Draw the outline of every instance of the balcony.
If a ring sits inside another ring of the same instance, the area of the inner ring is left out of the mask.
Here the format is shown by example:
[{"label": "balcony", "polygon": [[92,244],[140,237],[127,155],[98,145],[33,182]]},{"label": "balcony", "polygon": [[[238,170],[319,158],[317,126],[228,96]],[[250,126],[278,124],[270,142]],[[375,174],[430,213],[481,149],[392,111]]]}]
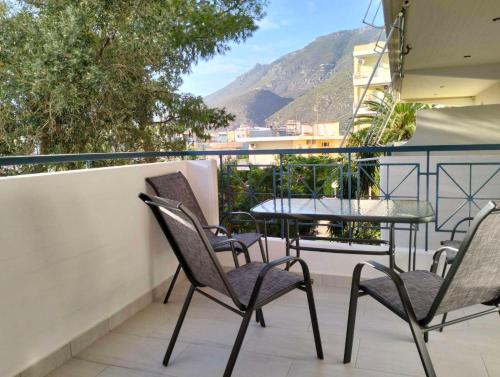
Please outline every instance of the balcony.
[{"label": "balcony", "polygon": [[[307,150],[173,152],[55,156],[1,157],[1,166],[11,169],[24,165],[87,162],[87,169],[5,177],[0,179],[2,206],[1,220],[3,244],[0,267],[2,303],[0,376],[170,376],[221,376],[239,325],[239,318],[202,297],[194,299],[170,366],[163,367],[161,361],[187,289],[187,281],[182,277],[169,303],[164,306],[160,301],[176,267],[176,259],[147,209],[137,198],[137,193],[148,190],[144,178],[180,170],[188,179],[209,222],[218,223],[220,213],[236,209],[237,197],[245,197],[248,206],[271,197],[318,197],[332,195],[332,179],[340,184],[336,196],[353,199],[362,196],[430,200],[436,210],[436,222],[417,229],[417,268],[428,269],[439,241],[448,238],[454,223],[463,217],[475,214],[487,200],[500,198],[498,177],[500,144],[447,146],[383,147]],[[267,328],[251,324],[233,376],[419,376],[424,374],[407,325],[372,299],[361,298],[352,364],[342,365],[350,281],[354,264],[373,257],[303,252],[315,280],[314,288],[325,354],[325,360],[316,359],[305,297],[300,291],[266,307]],[[498,335],[498,316],[491,315],[431,334],[429,348],[438,376],[496,376],[500,374],[500,339]],[[286,156],[298,154],[327,154],[336,160],[328,165],[286,164]],[[402,266],[407,264],[409,229],[402,226],[396,231],[397,259]],[[264,166],[244,164],[228,158],[244,154],[274,155],[276,163]],[[278,221],[269,243],[271,260],[284,256],[283,230]],[[120,160],[126,165],[91,169],[93,161]],[[249,178],[248,172],[259,170],[262,180],[269,179],[266,187]],[[359,152],[381,154],[378,159],[356,159]],[[366,195],[361,189],[362,180],[372,182],[372,191]],[[222,264],[229,268],[233,264],[230,255],[221,255]],[[161,162],[136,164],[145,158],[158,158]],[[387,228],[380,226],[380,237],[386,236]],[[258,250],[250,250],[257,259]],[[379,173],[372,174],[375,165]]]}]

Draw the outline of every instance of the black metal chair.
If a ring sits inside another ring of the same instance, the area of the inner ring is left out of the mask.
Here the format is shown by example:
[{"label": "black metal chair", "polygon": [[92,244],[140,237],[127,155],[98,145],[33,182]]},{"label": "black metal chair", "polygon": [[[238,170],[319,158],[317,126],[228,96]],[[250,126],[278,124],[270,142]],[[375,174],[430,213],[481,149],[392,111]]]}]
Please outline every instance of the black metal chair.
[{"label": "black metal chair", "polygon": [[[398,273],[376,262],[361,263],[356,266],[353,274],[345,350],[344,355],[344,363],[349,363],[351,359],[356,312],[358,297],[365,295],[371,296],[408,323],[418,350],[427,377],[436,376],[426,345],[428,332],[491,313],[499,312],[500,296],[500,210],[495,209],[495,203],[489,202],[476,216],[462,242],[454,262],[445,278],[436,274],[440,256],[448,248],[444,247],[436,251],[431,271],[414,271]],[[435,316],[477,304],[482,304],[494,307],[470,315],[434,325],[430,324]],[[369,265],[387,276],[374,279],[360,281],[362,269]]]},{"label": "black metal chair", "polygon": [[442,272],[442,276],[444,277],[447,270],[447,266],[451,265],[455,259],[459,249],[462,242],[461,240],[456,240],[455,238],[459,228],[463,223],[468,222],[470,223],[475,217],[466,217],[457,222],[452,230],[450,239],[442,241],[440,244],[447,248],[444,252],[446,257]]},{"label": "black metal chair", "polygon": [[[451,235],[449,240],[440,241],[444,247],[443,251],[445,255],[444,262],[441,275],[443,277],[446,275],[447,269],[454,261],[462,242],[463,241],[455,239],[457,233],[460,226],[468,221],[470,227],[470,223],[475,217],[466,217],[457,222],[452,230]],[[447,313],[444,313],[442,319],[442,323],[445,323],[447,318]],[[443,332],[444,326],[438,331]]]},{"label": "black metal chair", "polygon": [[[269,263],[251,262],[246,246],[240,241],[236,239],[228,239],[222,242],[233,245],[237,244],[242,248],[247,263],[226,273],[222,268],[209,241],[206,233],[195,215],[181,203],[141,194],[138,196],[149,206],[170,244],[191,285],[167,349],[163,363],[167,366],[194,292],[198,292],[226,308],[243,317],[242,322],[224,373],[224,377],[229,377],[232,372],[246,333],[253,311],[262,313],[262,307],[281,296],[295,289],[300,289],[306,292],[309,307],[316,350],[318,358],[323,359],[323,354],[315,306],[311,282],[307,264],[299,258],[285,257]],[[302,269],[302,276],[276,267],[294,261],[298,262]],[[204,288],[210,288],[226,296],[232,300],[232,305],[226,303],[207,292]]]},{"label": "black metal chair", "polygon": [[[246,212],[232,212],[227,214],[223,217],[220,225],[209,225],[189,183],[185,177],[181,172],[178,172],[159,176],[146,178],[146,180],[158,196],[163,198],[181,202],[195,215],[204,229],[208,239],[212,246],[215,252],[232,252],[236,268],[239,264],[238,257],[243,251],[239,244],[231,244],[224,242],[231,238],[236,239],[247,248],[251,247],[254,244],[258,242],[260,249],[263,261],[268,261],[267,248],[265,253],[262,241],[262,237],[257,220],[250,214]],[[256,231],[251,233],[231,233],[223,225],[225,220],[237,216],[247,216],[254,224]],[[179,263],[173,277],[163,303],[167,303],[172,292],[182,266]]]}]

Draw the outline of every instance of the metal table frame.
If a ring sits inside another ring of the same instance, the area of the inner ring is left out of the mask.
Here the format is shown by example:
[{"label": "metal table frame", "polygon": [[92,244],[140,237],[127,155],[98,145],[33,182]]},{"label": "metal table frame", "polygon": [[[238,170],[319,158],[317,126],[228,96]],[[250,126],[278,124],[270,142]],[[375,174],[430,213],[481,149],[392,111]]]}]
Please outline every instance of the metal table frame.
[{"label": "metal table frame", "polygon": [[[310,251],[337,254],[366,255],[378,256],[385,255],[389,256],[389,267],[393,270],[403,272],[404,270],[396,264],[395,255],[396,248],[395,241],[395,236],[396,224],[409,224],[409,236],[408,271],[416,269],[416,236],[418,224],[424,224],[434,221],[434,211],[430,203],[421,201],[419,202],[428,204],[432,210],[432,214],[420,217],[404,217],[352,215],[336,214],[335,215],[298,213],[279,211],[271,212],[257,212],[258,207],[270,201],[280,201],[283,209],[283,202],[288,201],[290,204],[294,199],[283,199],[279,198],[268,200],[254,207],[250,210],[251,214],[257,218],[265,221],[268,219],[279,219],[284,221],[285,251],[286,256],[290,256],[290,250],[295,250],[297,257],[300,257],[300,251]],[[305,236],[301,237],[299,231],[300,221],[319,221],[317,220],[336,221],[342,221],[355,223],[358,222],[384,223],[389,225],[389,240],[369,240],[350,238]],[[339,249],[311,246],[301,246],[300,240],[321,240],[342,242],[360,244],[387,245],[387,249],[379,251],[367,250]],[[293,223],[295,231],[291,236],[290,227],[290,223]],[[360,202],[356,198],[350,201]],[[379,200],[384,203],[387,200]],[[337,199],[346,201],[348,199]],[[311,200],[321,200],[319,199],[308,199]],[[397,202],[395,199],[391,202]],[[289,264],[287,268],[292,267]]]}]

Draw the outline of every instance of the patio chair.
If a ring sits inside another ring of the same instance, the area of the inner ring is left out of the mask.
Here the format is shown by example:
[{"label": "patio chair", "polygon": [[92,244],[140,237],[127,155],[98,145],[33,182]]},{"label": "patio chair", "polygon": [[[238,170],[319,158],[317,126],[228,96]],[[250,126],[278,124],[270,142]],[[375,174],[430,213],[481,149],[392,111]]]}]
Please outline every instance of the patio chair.
[{"label": "patio chair", "polygon": [[[148,183],[159,197],[181,202],[195,215],[204,229],[208,239],[213,247],[215,252],[224,252],[229,251],[233,253],[234,262],[236,267],[238,266],[238,257],[243,251],[239,244],[243,244],[248,248],[258,242],[261,253],[263,262],[268,260],[268,255],[264,252],[264,248],[262,242],[262,237],[257,220],[251,214],[244,212],[232,212],[227,214],[223,217],[220,225],[209,225],[206,219],[188,181],[181,172],[168,174],[154,177],[145,178]],[[255,228],[255,232],[249,233],[230,233],[224,225],[224,220],[236,216],[247,216],[254,224]],[[181,269],[181,265],[179,263],[173,277],[163,303],[167,303],[171,294]],[[241,243],[232,244],[223,242],[231,238],[237,239]]]},{"label": "patio chair", "polygon": [[[409,324],[415,342],[427,377],[436,376],[426,345],[428,332],[471,319],[499,311],[500,297],[500,210],[495,208],[495,203],[489,202],[474,219],[460,246],[454,262],[444,278],[435,273],[441,254],[446,251],[446,246],[436,251],[431,271],[414,271],[398,273],[376,262],[359,263],[354,270],[352,282],[347,332],[344,356],[344,363],[349,363],[351,359],[358,296],[370,295]],[[431,321],[438,315],[477,304],[484,304],[492,307],[482,311],[446,322],[430,325]],[[360,282],[362,268],[369,266],[381,272],[387,276]]]},{"label": "patio chair", "polygon": [[[231,375],[252,316],[253,311],[261,312],[263,306],[295,289],[305,290],[307,296],[317,356],[322,360],[323,354],[313,294],[311,282],[307,264],[299,258],[287,257],[275,260],[269,263],[251,262],[245,245],[237,239],[228,239],[222,242],[233,245],[238,244],[244,251],[245,258],[247,263],[226,273],[220,264],[204,229],[195,215],[184,204],[157,197],[151,197],[145,194],[138,195],[150,208],[169,242],[191,285],[167,349],[163,363],[166,367],[169,361],[194,292],[197,292],[239,315],[243,318],[223,376],[227,377]],[[294,261],[298,262],[302,269],[302,276],[276,267]],[[233,303],[227,304],[204,289],[210,288],[228,297]]]},{"label": "patio chair", "polygon": [[[468,222],[470,223],[475,217],[465,217],[456,223],[452,230],[450,239],[448,240],[441,241],[441,245],[445,247],[444,249],[445,257],[442,271],[441,276],[443,277],[446,275],[447,269],[454,261],[462,242],[461,240],[457,240],[455,239],[458,229],[463,223]],[[442,323],[446,322],[447,317],[447,313],[443,313]],[[438,330],[443,333],[444,327]]]},{"label": "patio chair", "polygon": [[445,254],[446,258],[442,273],[443,278],[446,273],[447,266],[452,264],[457,254],[459,249],[462,242],[461,240],[457,240],[455,239],[458,229],[463,223],[468,222],[470,223],[475,217],[466,217],[457,222],[452,230],[450,239],[448,240],[441,241],[441,245],[446,247]]}]

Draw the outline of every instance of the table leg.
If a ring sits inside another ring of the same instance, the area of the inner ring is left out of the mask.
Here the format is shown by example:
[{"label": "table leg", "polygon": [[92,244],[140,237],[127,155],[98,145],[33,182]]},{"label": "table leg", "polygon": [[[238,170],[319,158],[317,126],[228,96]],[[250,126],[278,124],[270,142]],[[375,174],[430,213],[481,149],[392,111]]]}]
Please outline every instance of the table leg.
[{"label": "table leg", "polygon": [[395,224],[391,222],[389,230],[389,265],[390,269],[394,269],[396,268],[395,255]]},{"label": "table leg", "polygon": [[416,270],[416,265],[417,241],[417,236],[416,238],[417,232],[418,224],[415,224],[415,229],[413,235],[413,270]]},{"label": "table leg", "polygon": [[265,248],[267,263],[269,263],[269,254],[268,237],[267,225],[267,221],[268,220],[264,219],[264,234],[265,244]]},{"label": "table leg", "polygon": [[300,258],[300,246],[299,239],[300,235],[299,228],[299,220],[295,220],[295,228],[296,246],[296,256]]},{"label": "table leg", "polygon": [[[284,226],[285,240],[285,254],[286,256],[290,256],[290,248],[289,229],[289,220],[288,218],[284,220],[285,222]],[[287,262],[285,268],[285,270],[289,270],[290,266],[290,264],[291,263]]]},{"label": "table leg", "polygon": [[409,240],[408,259],[408,271],[412,270],[411,269],[412,263],[412,240],[413,224],[409,224],[410,228],[409,229]]}]

